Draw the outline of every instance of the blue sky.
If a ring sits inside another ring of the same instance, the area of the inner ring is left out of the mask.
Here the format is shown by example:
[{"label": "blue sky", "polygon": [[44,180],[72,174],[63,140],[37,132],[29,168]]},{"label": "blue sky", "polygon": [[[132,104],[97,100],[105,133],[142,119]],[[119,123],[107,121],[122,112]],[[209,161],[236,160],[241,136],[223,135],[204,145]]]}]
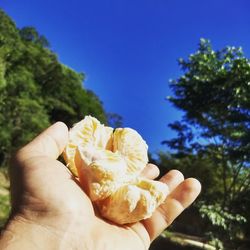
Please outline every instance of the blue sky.
[{"label": "blue sky", "polygon": [[166,146],[161,146],[161,141],[173,137],[174,133],[166,125],[181,117],[181,113],[171,106],[164,98],[172,93],[168,86],[168,80],[178,77],[181,73],[177,64],[177,58],[186,57],[197,49],[197,45],[201,37],[210,39],[215,49],[219,49],[227,45],[242,46],[246,55],[250,57],[250,2],[246,0],[212,0],[208,1],[194,0],[187,1],[183,0],[94,0],[90,1],[80,0],[38,0],[34,1],[28,0],[0,0],[0,5],[14,20],[18,27],[33,26],[49,40],[53,51],[57,53],[60,61],[78,71],[86,74],[85,87],[93,90],[103,102],[106,111],[118,113],[123,117],[124,125],[136,129],[148,143],[149,149],[153,153],[161,149],[165,150]]}]

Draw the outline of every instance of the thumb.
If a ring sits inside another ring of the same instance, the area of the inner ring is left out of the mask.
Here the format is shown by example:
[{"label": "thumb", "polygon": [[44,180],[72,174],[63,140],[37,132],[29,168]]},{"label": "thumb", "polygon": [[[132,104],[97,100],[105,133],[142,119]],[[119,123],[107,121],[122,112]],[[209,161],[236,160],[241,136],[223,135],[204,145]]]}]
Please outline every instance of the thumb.
[{"label": "thumb", "polygon": [[68,129],[66,125],[62,122],[57,122],[51,126],[44,131],[19,151],[19,155],[21,155],[22,160],[33,157],[42,156],[48,157],[53,159],[57,159],[62,152],[66,145],[68,141]]}]

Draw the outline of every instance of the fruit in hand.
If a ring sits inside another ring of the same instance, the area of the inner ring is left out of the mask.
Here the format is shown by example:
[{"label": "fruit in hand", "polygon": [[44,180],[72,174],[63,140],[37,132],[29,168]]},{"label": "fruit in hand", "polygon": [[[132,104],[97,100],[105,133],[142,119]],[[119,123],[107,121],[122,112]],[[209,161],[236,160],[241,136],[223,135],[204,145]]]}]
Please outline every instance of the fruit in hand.
[{"label": "fruit in hand", "polygon": [[103,217],[118,224],[122,224],[133,223],[149,217],[161,203],[163,203],[168,193],[168,189],[167,185],[161,182],[147,179],[140,176],[142,171],[148,162],[147,151],[148,147],[146,143],[136,131],[130,128],[119,128],[115,129],[103,125],[95,118],[87,115],[83,120],[74,125],[70,130],[69,135],[69,141],[64,151],[64,157],[68,167],[75,176],[79,177],[82,186],[84,190]]}]

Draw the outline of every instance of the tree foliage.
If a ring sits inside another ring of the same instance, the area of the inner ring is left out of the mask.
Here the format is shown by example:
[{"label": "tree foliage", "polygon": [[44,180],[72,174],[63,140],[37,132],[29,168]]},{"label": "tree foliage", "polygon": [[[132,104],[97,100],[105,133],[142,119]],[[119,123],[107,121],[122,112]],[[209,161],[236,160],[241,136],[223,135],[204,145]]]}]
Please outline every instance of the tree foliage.
[{"label": "tree foliage", "polygon": [[45,37],[39,34],[37,30],[33,27],[26,27],[18,29],[13,21],[0,9],[0,128],[0,165],[6,165],[12,152],[28,141],[51,123],[60,120],[71,126],[88,114],[95,116],[102,122],[107,123],[106,115],[102,104],[98,97],[91,91],[84,89],[82,85],[84,78],[84,74],[75,72],[74,70],[59,62],[55,53],[49,49],[49,43]]},{"label": "tree foliage", "polygon": [[[227,229],[231,231],[232,223],[244,222],[244,215],[250,224],[249,213],[246,208],[239,209],[237,203],[243,201],[247,202],[250,188],[250,87],[250,60],[244,56],[242,49],[229,46],[217,51],[213,50],[210,40],[201,39],[197,51],[186,59],[179,59],[179,64],[183,72],[179,78],[170,82],[174,95],[167,98],[174,106],[183,112],[182,119],[169,125],[177,134],[176,138],[162,142],[172,148],[172,154],[168,156],[160,155],[160,161],[174,164],[185,171],[193,174],[197,174],[204,183],[203,210],[203,214],[207,211],[214,208],[214,217],[220,207],[221,211],[218,226],[223,225],[223,229],[230,224]],[[214,218],[211,213],[207,213],[207,218]],[[217,223],[214,219],[212,225]],[[221,238],[226,238],[224,233]]]}]

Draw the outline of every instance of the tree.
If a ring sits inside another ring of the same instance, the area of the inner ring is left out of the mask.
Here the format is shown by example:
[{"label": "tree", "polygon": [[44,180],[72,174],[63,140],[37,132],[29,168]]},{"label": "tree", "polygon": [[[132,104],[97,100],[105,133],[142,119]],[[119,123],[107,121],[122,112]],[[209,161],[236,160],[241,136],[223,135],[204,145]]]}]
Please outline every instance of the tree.
[{"label": "tree", "polygon": [[91,91],[83,88],[84,74],[77,72],[65,65],[59,62],[56,55],[49,47],[49,43],[46,38],[42,35],[33,27],[25,27],[19,30],[13,21],[0,9],[0,128],[0,166],[7,166],[12,152],[26,143],[37,134],[51,123],[60,120],[71,126],[88,114],[93,115],[101,121],[107,123],[106,115],[101,100]]},{"label": "tree", "polygon": [[114,128],[119,128],[123,126],[123,121],[122,116],[118,115],[120,114],[112,113],[107,113],[106,115],[108,119],[108,122],[109,126],[113,127]]},{"label": "tree", "polygon": [[20,28],[19,32],[21,39],[25,41],[32,42],[43,47],[48,47],[50,46],[48,40],[42,35],[40,35],[34,27],[25,27],[21,29]]},{"label": "tree", "polygon": [[[179,64],[184,74],[177,79],[171,81],[170,86],[175,94],[167,99],[177,108],[183,111],[182,119],[169,125],[177,134],[177,138],[162,142],[169,146],[172,150],[174,158],[180,160],[194,158],[202,163],[200,167],[203,167],[215,173],[211,175],[213,182],[207,185],[208,189],[213,189],[215,184],[221,186],[217,190],[216,195],[212,192],[203,203],[203,212],[207,211],[204,206],[216,206],[215,212],[218,206],[222,212],[220,216],[225,222],[223,227],[232,230],[233,223],[245,221],[244,217],[237,214],[239,211],[235,205],[235,201],[246,199],[246,196],[250,189],[250,94],[250,60],[244,56],[242,49],[229,46],[221,50],[216,51],[212,49],[212,46],[209,40],[201,39],[197,51],[186,59],[179,59]],[[241,215],[247,215],[246,211],[240,211]],[[201,162],[207,162],[205,165]],[[206,201],[211,202],[208,205]]]}]

